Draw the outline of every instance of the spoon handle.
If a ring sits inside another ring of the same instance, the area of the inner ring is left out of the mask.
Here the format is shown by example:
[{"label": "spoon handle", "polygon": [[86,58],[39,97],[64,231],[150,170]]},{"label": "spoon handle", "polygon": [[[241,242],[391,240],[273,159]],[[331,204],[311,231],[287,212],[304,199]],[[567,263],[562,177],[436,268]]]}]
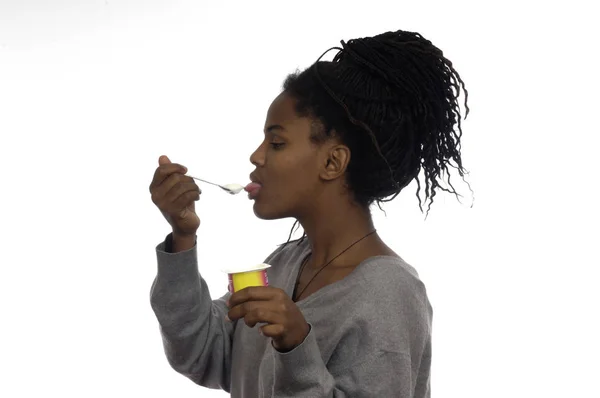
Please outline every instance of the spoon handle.
[{"label": "spoon handle", "polygon": [[217,184],[201,179],[196,177],[190,176],[192,178],[196,180],[198,180],[212,185],[217,186],[223,188],[218,184]]}]

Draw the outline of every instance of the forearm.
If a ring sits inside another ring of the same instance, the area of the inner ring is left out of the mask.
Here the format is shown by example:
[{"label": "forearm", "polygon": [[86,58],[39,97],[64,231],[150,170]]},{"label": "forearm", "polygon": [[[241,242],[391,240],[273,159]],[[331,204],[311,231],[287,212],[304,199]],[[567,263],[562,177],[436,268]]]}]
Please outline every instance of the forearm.
[{"label": "forearm", "polygon": [[311,329],[304,342],[290,352],[282,353],[270,345],[270,349],[274,368],[274,383],[272,392],[270,391],[261,393],[263,397],[267,397],[271,393],[273,397],[345,397],[345,395],[335,389],[335,379],[329,372],[321,357],[314,333]]},{"label": "forearm", "polygon": [[352,356],[343,354],[343,359],[339,358],[336,365],[329,369],[327,364],[323,361],[314,332],[311,330],[304,342],[289,353],[280,353],[271,346],[271,359],[273,369],[264,368],[264,371],[272,371],[274,376],[273,385],[266,391],[261,391],[261,397],[274,397],[278,398],[305,397],[334,398],[351,397],[355,398],[380,397],[420,398],[429,397],[428,393],[415,395],[415,386],[411,369],[411,359],[409,354],[382,350],[371,346],[344,347],[343,353],[353,352]]},{"label": "forearm", "polygon": [[197,254],[195,246],[188,250],[172,253],[166,252],[168,241],[157,247],[158,273],[151,290],[151,305],[159,323],[166,355],[172,367],[195,382],[206,387],[229,389],[229,382],[231,365],[229,361],[231,346],[232,325],[223,321],[225,299],[212,301],[206,283],[198,273]]}]

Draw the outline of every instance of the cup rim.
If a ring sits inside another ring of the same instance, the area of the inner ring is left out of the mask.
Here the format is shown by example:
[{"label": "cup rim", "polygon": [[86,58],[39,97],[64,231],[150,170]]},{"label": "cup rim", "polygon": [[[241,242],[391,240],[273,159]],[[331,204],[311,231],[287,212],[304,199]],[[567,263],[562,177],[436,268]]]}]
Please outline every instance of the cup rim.
[{"label": "cup rim", "polygon": [[262,271],[266,269],[271,267],[271,265],[265,263],[261,263],[248,268],[230,269],[232,268],[222,269],[221,271],[228,274],[236,274]]}]

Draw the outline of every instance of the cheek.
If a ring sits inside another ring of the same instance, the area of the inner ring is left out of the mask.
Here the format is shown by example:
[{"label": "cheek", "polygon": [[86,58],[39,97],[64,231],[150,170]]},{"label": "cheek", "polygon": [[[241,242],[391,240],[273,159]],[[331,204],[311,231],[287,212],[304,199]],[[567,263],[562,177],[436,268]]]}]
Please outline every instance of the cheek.
[{"label": "cheek", "polygon": [[266,196],[271,204],[276,207],[283,207],[287,208],[293,205],[296,200],[301,196],[306,189],[306,185],[300,172],[293,174],[289,174],[279,180],[277,184],[269,189]]},{"label": "cheek", "polygon": [[318,169],[317,164],[318,160],[313,148],[295,148],[286,153],[281,153],[281,157],[274,158],[269,168],[269,196],[273,195],[273,200],[276,197],[283,202],[288,202],[299,196],[304,196],[308,192],[313,190],[318,182]]},{"label": "cheek", "polygon": [[314,167],[314,164],[307,162],[298,162],[293,165],[284,172],[282,172],[278,179],[279,183],[277,190],[279,194],[287,198],[301,196],[305,193],[314,189],[315,184],[317,181],[317,172]]},{"label": "cheek", "polygon": [[313,157],[308,158],[310,159],[305,159],[305,161],[298,163],[295,169],[295,176],[294,180],[297,186],[301,186],[303,190],[310,190],[314,188],[319,181],[319,170],[317,166],[317,160]]}]

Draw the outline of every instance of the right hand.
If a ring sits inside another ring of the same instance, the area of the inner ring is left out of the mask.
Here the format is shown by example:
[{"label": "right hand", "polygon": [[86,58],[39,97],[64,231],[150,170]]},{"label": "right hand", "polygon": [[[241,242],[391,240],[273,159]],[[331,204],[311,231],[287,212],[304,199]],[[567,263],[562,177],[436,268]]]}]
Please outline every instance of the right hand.
[{"label": "right hand", "polygon": [[171,162],[168,157],[163,155],[159,159],[159,166],[156,170],[149,189],[151,194],[153,203],[158,207],[167,221],[172,227],[174,236],[183,237],[188,237],[195,236],[197,230],[200,224],[200,220],[195,211],[195,201],[199,200],[201,191],[197,185],[191,177],[185,176],[187,170],[184,166],[177,164]]}]

